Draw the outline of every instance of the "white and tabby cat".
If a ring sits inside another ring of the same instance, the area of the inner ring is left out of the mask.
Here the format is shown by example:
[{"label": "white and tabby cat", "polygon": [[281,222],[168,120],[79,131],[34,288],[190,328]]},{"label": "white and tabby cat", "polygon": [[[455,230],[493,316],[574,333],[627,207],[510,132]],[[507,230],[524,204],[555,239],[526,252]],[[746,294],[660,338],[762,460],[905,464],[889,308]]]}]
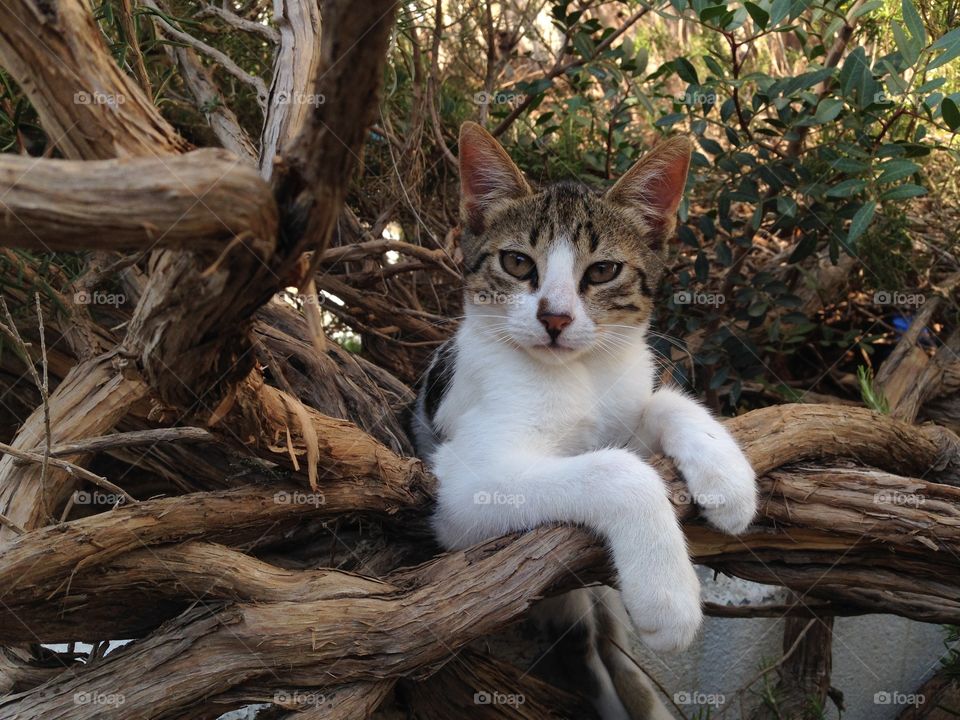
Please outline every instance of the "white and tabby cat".
[{"label": "white and tabby cat", "polygon": [[730,435],[701,405],[672,388],[655,389],[655,365],[645,339],[662,270],[661,253],[673,233],[690,161],[691,143],[679,136],[660,142],[603,196],[575,183],[555,184],[535,193],[496,140],[475,123],[464,124],[460,136],[462,246],[465,264],[465,317],[454,339],[437,353],[422,382],[412,421],[418,449],[440,481],[434,526],[440,543],[449,549],[463,548],[486,539],[547,523],[566,522],[587,526],[606,540],[616,568],[623,606],[611,590],[574,591],[559,610],[570,630],[577,624],[598,708],[604,718],[668,717],[651,697],[638,701],[636,687],[650,688],[643,680],[625,681],[624,674],[636,674],[604,640],[625,643],[623,605],[642,641],[656,650],[679,650],[691,643],[702,620],[699,584],[663,481],[643,457],[662,452],[674,459],[708,520],[721,530],[738,534],[749,525],[756,509],[755,473]]}]

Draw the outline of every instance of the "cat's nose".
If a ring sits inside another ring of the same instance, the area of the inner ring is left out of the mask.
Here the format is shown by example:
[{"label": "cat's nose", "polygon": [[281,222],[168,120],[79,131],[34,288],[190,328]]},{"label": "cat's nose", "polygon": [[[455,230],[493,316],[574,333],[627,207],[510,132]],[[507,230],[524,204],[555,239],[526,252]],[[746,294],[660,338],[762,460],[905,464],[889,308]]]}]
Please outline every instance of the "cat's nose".
[{"label": "cat's nose", "polygon": [[569,315],[543,312],[539,312],[537,317],[544,326],[552,341],[556,340],[564,329],[572,323],[573,318]]}]

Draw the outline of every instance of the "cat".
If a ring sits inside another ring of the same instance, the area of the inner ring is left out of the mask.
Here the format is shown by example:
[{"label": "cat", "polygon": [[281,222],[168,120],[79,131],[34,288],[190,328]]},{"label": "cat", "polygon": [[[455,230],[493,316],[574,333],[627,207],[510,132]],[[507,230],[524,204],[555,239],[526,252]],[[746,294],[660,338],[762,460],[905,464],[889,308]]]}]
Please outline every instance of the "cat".
[{"label": "cat", "polygon": [[615,567],[620,591],[589,589],[574,591],[550,608],[581,646],[602,718],[670,717],[655,701],[645,679],[635,677],[629,692],[625,676],[638,671],[612,645],[626,646],[625,626],[631,623],[642,641],[655,650],[677,651],[690,645],[702,621],[699,583],[664,483],[644,457],[662,452],[674,460],[710,524],[733,535],[745,530],[757,511],[755,472],[730,434],[699,403],[672,387],[655,388],[655,361],[645,338],[663,271],[662,254],[674,231],[691,159],[692,145],[681,135],[662,140],[602,195],[580,183],[562,182],[534,192],[504,149],[479,124],[464,123],[459,140],[461,243],[465,267],[464,318],[453,339],[439,349],[422,378],[411,418],[415,447],[439,480],[433,526],[438,540],[446,549],[461,549],[493,537],[550,523],[563,522],[587,526],[606,541]]}]

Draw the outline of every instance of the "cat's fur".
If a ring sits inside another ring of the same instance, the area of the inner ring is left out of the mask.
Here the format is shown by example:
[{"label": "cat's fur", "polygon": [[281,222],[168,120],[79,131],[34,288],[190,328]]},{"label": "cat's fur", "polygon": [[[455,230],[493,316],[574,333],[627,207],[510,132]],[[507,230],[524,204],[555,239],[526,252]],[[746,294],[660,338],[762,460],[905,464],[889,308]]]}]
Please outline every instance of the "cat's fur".
[{"label": "cat's fur", "polygon": [[[485,539],[547,523],[566,522],[587,526],[606,540],[616,567],[623,605],[641,639],[653,649],[679,650],[691,643],[702,620],[699,584],[663,481],[643,457],[662,452],[674,459],[708,521],[730,534],[744,531],[756,512],[755,473],[728,432],[699,403],[670,387],[655,389],[655,364],[645,339],[662,270],[661,251],[673,234],[692,149],[685,137],[663,140],[602,196],[579,184],[561,183],[534,193],[500,145],[478,125],[465,123],[460,136],[462,246],[465,266],[465,317],[454,339],[438,351],[421,385],[412,422],[418,449],[440,480],[434,528],[443,547],[461,549]],[[637,700],[645,682],[611,644],[626,646],[626,615],[612,590],[574,591],[555,612],[567,628],[586,636],[584,658],[592,676],[598,709],[605,718],[657,717],[656,703]],[[614,278],[591,284],[586,278],[607,278],[610,266],[591,269],[598,262],[622,263]],[[512,274],[529,266],[516,252],[536,263],[523,279]]]}]

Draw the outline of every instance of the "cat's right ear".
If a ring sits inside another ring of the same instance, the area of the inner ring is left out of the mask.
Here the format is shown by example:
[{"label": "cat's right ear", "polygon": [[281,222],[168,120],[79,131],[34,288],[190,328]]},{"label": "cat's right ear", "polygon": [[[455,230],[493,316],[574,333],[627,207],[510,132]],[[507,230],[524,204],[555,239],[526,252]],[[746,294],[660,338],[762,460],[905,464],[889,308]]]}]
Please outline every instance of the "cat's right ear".
[{"label": "cat's right ear", "polygon": [[483,232],[486,218],[490,212],[505,203],[527,195],[532,191],[522,174],[496,139],[479,125],[468,121],[461,126],[459,138],[460,204],[461,221],[475,234]]}]

